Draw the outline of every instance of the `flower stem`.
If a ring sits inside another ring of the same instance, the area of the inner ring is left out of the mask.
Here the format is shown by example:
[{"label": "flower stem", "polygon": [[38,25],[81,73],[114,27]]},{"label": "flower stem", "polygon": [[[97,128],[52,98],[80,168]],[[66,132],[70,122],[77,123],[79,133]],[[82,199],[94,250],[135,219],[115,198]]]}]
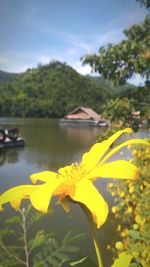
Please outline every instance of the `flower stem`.
[{"label": "flower stem", "polygon": [[98,263],[98,267],[103,267],[103,264],[100,250],[100,246],[97,232],[96,225],[93,220],[92,216],[88,209],[84,206],[80,204],[81,207],[86,215],[90,228],[92,236],[93,241],[96,254]]},{"label": "flower stem", "polygon": [[28,248],[27,235],[26,221],[25,210],[24,209],[20,210],[20,212],[22,217],[22,221],[23,237],[24,243],[25,259],[25,265],[26,267],[30,267],[29,262],[29,252]]}]

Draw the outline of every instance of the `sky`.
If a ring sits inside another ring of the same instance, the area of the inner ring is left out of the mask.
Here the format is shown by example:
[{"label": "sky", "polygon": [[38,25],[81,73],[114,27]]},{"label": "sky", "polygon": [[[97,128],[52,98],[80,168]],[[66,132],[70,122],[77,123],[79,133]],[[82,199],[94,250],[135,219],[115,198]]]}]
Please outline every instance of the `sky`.
[{"label": "sky", "polygon": [[[39,63],[46,64],[53,60],[58,60],[66,63],[82,74],[90,74],[91,70],[89,65],[82,66],[81,57],[87,54],[98,52],[99,47],[111,43],[115,44],[126,38],[124,37],[123,30],[130,27],[133,24],[142,22],[147,14],[147,10],[134,0],[0,0],[0,56],[0,70],[12,72],[22,72],[29,68],[36,67]],[[141,81],[140,76],[134,76],[131,82],[138,85]]]}]

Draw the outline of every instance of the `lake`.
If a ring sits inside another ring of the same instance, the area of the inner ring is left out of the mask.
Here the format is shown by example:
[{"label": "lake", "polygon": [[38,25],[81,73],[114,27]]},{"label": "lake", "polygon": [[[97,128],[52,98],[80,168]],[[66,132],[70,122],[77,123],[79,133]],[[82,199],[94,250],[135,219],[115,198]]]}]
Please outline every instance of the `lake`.
[{"label": "lake", "polygon": [[[22,148],[13,148],[5,150],[0,153],[0,193],[4,192],[5,190],[17,185],[30,183],[29,176],[33,173],[46,170],[56,171],[61,167],[70,164],[75,161],[79,162],[83,153],[89,150],[90,147],[96,142],[97,136],[100,131],[106,131],[102,128],[90,127],[86,126],[82,127],[76,126],[64,126],[59,124],[59,120],[55,119],[30,119],[8,118],[0,118],[0,127],[5,128],[10,127],[14,128],[15,127],[19,128],[23,137],[26,141],[26,146]],[[89,232],[85,217],[78,205],[71,204],[71,213],[65,213],[60,205],[55,206],[53,198],[51,207],[54,207],[54,214],[50,217],[50,221],[44,222],[44,227],[48,228],[51,230],[56,231],[58,240],[61,240],[67,232],[71,230],[75,233],[80,233],[84,232],[86,235],[79,243],[80,250],[78,254],[88,255],[95,259],[95,254]],[[106,223],[99,231],[99,236],[103,253],[104,262],[106,266],[110,265],[112,255],[106,249],[107,244],[113,240],[117,240],[117,236],[114,236],[114,229],[115,221],[110,214]],[[99,179],[96,183],[98,188],[108,203],[110,208],[113,204],[113,199],[107,191],[106,186],[110,179]],[[7,205],[7,207],[1,215],[1,224],[4,219],[13,214],[13,210]],[[146,137],[149,133],[145,130],[142,130],[135,136]]]}]

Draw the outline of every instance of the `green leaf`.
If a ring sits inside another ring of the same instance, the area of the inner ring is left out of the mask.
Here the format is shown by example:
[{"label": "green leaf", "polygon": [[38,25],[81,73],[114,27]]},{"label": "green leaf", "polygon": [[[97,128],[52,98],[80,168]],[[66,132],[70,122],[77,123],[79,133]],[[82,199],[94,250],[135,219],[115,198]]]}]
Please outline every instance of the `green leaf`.
[{"label": "green leaf", "polygon": [[98,265],[88,256],[86,256],[82,257],[84,256],[81,257],[74,261],[69,263],[70,266],[75,266],[79,267],[77,266],[82,267],[98,267]]},{"label": "green leaf", "polygon": [[20,216],[14,216],[11,218],[6,220],[5,223],[8,224],[17,223],[21,223],[21,219]]},{"label": "green leaf", "polygon": [[63,262],[69,261],[70,258],[68,256],[61,252],[57,252],[56,255],[56,256],[61,262],[63,259]]},{"label": "green leaf", "polygon": [[64,247],[63,250],[63,252],[77,252],[79,250],[78,247],[72,246],[67,246],[69,247]]},{"label": "green leaf", "polygon": [[129,233],[128,231],[129,236],[136,240],[139,239],[141,239],[140,232],[135,230],[129,230]]},{"label": "green leaf", "polygon": [[113,265],[110,267],[129,267],[132,257],[131,255],[127,254],[125,253],[127,252],[122,252],[121,254],[120,252],[119,258],[115,260]]},{"label": "green leaf", "polygon": [[16,233],[14,230],[7,228],[0,230],[0,239],[1,239],[7,235],[15,235]]},{"label": "green leaf", "polygon": [[86,235],[84,233],[76,235],[74,235],[72,231],[69,231],[64,238],[62,243],[65,244],[69,243],[73,241],[76,241],[81,239]]},{"label": "green leaf", "polygon": [[47,238],[47,235],[45,235],[43,230],[41,230],[37,232],[34,238],[30,240],[29,244],[30,252],[34,249],[42,245]]},{"label": "green leaf", "polygon": [[86,258],[87,260],[87,256],[82,258],[81,259],[70,263],[70,266],[75,266],[83,262],[83,260],[84,262]]},{"label": "green leaf", "polygon": [[137,263],[132,263],[131,262],[130,267],[138,267],[140,265]]}]

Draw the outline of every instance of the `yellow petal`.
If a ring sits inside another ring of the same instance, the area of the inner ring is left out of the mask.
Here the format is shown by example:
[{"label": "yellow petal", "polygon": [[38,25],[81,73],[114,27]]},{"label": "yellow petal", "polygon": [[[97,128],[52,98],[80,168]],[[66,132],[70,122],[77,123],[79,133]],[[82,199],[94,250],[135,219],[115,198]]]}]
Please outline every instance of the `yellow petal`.
[{"label": "yellow petal", "polygon": [[115,259],[114,263],[113,263],[112,267],[129,267],[130,265],[130,263],[133,257],[131,254],[127,254],[126,252],[123,252],[119,253],[119,258]]},{"label": "yellow petal", "polygon": [[38,186],[30,185],[21,185],[8,190],[9,191],[4,192],[0,197],[0,209],[2,209],[2,205],[6,203],[10,202],[14,209],[19,209],[21,201],[21,200],[25,199],[30,198],[30,195],[38,189]]},{"label": "yellow petal", "polygon": [[103,225],[106,220],[108,213],[108,206],[104,199],[93,184],[92,183],[91,181],[87,180],[81,180],[78,184],[77,182],[76,188],[74,194],[70,195],[71,198],[75,201],[79,202],[83,204],[88,208],[92,215],[93,219],[97,226],[98,229],[101,225]]},{"label": "yellow petal", "polygon": [[58,174],[57,174],[53,172],[48,171],[44,171],[42,172],[36,173],[31,175],[30,178],[32,182],[32,183],[36,184],[37,180],[45,182],[49,182],[53,179],[57,179],[56,178]]},{"label": "yellow petal", "polygon": [[95,180],[95,179],[100,177],[107,178],[111,178],[128,179],[136,179],[138,175],[138,170],[136,166],[129,162],[124,160],[116,160],[118,161],[111,162],[103,165],[96,168],[91,172],[90,172],[86,178],[91,180]]},{"label": "yellow petal", "polygon": [[60,184],[61,183],[60,179],[53,179],[53,181],[40,185],[38,190],[33,193],[30,198],[32,204],[36,209],[45,213],[47,212],[50,201],[52,196],[54,192]]},{"label": "yellow petal", "polygon": [[114,154],[120,150],[122,148],[129,145],[140,144],[145,145],[150,147],[150,143],[146,141],[143,139],[131,139],[119,145],[114,148],[104,157],[100,163],[101,164],[102,164]]},{"label": "yellow petal", "polygon": [[63,208],[66,212],[69,212],[70,210],[70,208],[68,200],[67,201],[66,197],[60,197],[56,203],[56,205],[61,204]]},{"label": "yellow petal", "polygon": [[16,210],[19,210],[21,203],[22,199],[20,198],[18,198],[10,202],[10,204],[12,207],[13,208]]},{"label": "yellow petal", "polygon": [[90,151],[84,154],[82,158],[82,163],[85,167],[87,171],[89,171],[93,169],[99,162],[104,155],[108,150],[110,147],[115,141],[118,138],[124,133],[132,133],[132,129],[128,128],[126,128],[126,129],[118,131],[114,134],[108,139],[100,143],[96,143],[90,150]]}]

